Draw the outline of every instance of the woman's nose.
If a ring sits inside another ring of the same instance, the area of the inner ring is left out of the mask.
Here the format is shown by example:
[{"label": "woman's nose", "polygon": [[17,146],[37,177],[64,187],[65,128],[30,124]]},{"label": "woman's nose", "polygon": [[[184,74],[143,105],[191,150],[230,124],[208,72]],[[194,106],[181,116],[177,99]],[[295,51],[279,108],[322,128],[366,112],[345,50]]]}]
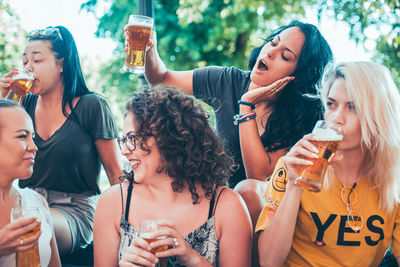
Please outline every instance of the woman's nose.
[{"label": "woman's nose", "polygon": [[267,57],[271,59],[274,59],[276,55],[277,49],[276,47],[271,47],[267,52]]},{"label": "woman's nose", "polygon": [[27,149],[29,151],[34,153],[34,154],[36,153],[38,149],[34,142],[32,138],[29,138]]}]

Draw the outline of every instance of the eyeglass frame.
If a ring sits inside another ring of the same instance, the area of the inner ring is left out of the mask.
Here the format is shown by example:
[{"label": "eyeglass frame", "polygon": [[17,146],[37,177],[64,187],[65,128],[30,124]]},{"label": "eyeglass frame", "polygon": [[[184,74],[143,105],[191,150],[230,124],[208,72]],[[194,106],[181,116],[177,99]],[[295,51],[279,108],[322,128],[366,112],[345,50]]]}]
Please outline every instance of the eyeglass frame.
[{"label": "eyeglass frame", "polygon": [[136,148],[136,135],[131,133],[126,134],[128,135],[122,136],[117,138],[117,141],[121,150],[123,149],[124,144],[129,151],[134,151]]},{"label": "eyeglass frame", "polygon": [[[37,35],[46,36],[50,36],[54,34],[54,32],[57,33],[58,36],[60,40],[63,40],[61,33],[59,29],[55,27],[48,27],[44,29],[39,29],[33,30],[26,34],[26,38],[31,38]],[[51,31],[51,33],[46,33],[46,31]]]}]

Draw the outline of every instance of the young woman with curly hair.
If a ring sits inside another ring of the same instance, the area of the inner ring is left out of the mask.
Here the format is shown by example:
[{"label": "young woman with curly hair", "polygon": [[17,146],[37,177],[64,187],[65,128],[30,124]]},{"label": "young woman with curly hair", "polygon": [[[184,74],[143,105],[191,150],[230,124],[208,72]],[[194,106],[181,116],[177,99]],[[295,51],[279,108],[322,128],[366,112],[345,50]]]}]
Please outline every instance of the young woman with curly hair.
[{"label": "young woman with curly hair", "polygon": [[[166,266],[250,266],[252,231],[249,215],[241,198],[233,191],[227,187],[227,180],[232,172],[233,160],[226,155],[221,143],[208,123],[207,117],[201,107],[190,97],[178,92],[176,88],[165,86],[157,86],[153,88],[138,91],[128,102],[124,125],[123,137],[119,139],[123,155],[130,161],[132,172],[126,175],[126,181],[109,189],[101,197],[96,210],[94,224],[94,250],[96,266],[153,266],[166,256]],[[161,228],[152,238],[165,237],[150,244],[140,237],[138,231],[142,219],[159,219],[158,223]],[[151,250],[165,245],[169,248],[163,252],[152,253]]]}]

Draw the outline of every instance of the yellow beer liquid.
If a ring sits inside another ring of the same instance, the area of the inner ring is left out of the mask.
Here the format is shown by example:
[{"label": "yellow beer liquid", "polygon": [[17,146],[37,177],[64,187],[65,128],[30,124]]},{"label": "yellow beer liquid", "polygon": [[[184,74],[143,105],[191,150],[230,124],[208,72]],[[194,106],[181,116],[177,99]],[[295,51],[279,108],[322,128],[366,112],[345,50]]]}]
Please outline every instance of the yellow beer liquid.
[{"label": "yellow beer liquid", "polygon": [[31,88],[33,83],[33,79],[17,79],[12,83],[11,88],[10,88],[14,94],[13,95],[11,99],[16,102],[18,102],[18,100],[22,95],[22,97],[19,102],[22,103],[23,98],[28,92],[29,94],[30,88]]},{"label": "yellow beer liquid", "polygon": [[[27,251],[19,252],[17,252],[17,267],[41,267],[39,253],[38,244],[36,244],[33,248]],[[40,230],[40,225],[32,231],[22,236],[21,235],[21,239],[27,238],[32,236]]]},{"label": "yellow beer liquid", "polygon": [[327,166],[333,157],[338,147],[341,140],[337,140],[333,141],[310,141],[318,150],[318,159],[312,159],[308,158],[307,160],[312,161],[314,165],[303,167],[300,172],[300,177],[296,180],[296,184],[302,188],[312,192],[320,192],[322,187],[323,181]]},{"label": "yellow beer liquid", "polygon": [[[168,245],[165,245],[151,250],[152,253],[160,252],[164,251],[168,249]],[[160,239],[163,239],[163,237],[157,238],[151,238],[141,237],[150,244],[151,243]],[[166,267],[166,259],[164,258],[159,258],[159,265],[156,266]]]},{"label": "yellow beer liquid", "polygon": [[127,27],[127,34],[129,35],[128,50],[125,62],[125,66],[132,67],[144,68],[144,61],[145,51],[151,32],[151,28],[141,25],[131,25]]}]

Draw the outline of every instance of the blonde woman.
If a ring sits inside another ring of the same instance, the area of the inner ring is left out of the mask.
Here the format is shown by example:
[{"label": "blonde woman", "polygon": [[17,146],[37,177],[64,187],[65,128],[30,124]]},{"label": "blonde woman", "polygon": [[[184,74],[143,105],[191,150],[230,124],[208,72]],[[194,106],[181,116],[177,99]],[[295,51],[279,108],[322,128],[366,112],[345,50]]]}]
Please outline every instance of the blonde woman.
[{"label": "blonde woman", "polygon": [[[323,96],[326,104],[325,119],[338,125],[343,131],[343,138],[336,157],[326,175],[323,188],[320,193],[313,193],[303,190],[294,183],[301,167],[313,164],[307,159],[315,157],[314,147],[309,141],[314,139],[312,134],[306,135],[290,150],[288,154],[279,160],[265,195],[266,203],[257,223],[256,231],[261,231],[259,240],[260,262],[262,266],[297,266],[314,265],[332,266],[336,265],[347,266],[378,266],[391,242],[391,249],[398,263],[400,262],[400,210],[399,206],[400,178],[400,97],[399,92],[388,70],[384,66],[369,62],[352,62],[339,64],[330,68],[325,72],[322,84]],[[360,220],[358,230],[351,219],[350,212],[357,214]],[[287,181],[286,187],[281,190],[275,186],[278,181]]]}]

